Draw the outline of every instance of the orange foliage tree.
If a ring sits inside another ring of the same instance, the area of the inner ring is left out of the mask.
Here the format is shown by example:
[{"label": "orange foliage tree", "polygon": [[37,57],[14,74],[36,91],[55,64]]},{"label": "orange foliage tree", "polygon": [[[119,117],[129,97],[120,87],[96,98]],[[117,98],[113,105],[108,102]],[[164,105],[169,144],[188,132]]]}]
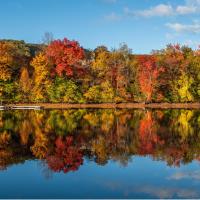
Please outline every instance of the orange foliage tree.
[{"label": "orange foliage tree", "polygon": [[141,90],[145,96],[147,102],[152,101],[152,96],[155,90],[155,89],[157,82],[157,78],[159,74],[160,70],[157,67],[156,61],[156,57],[152,56],[143,55],[138,57],[139,72],[138,77],[139,83]]}]

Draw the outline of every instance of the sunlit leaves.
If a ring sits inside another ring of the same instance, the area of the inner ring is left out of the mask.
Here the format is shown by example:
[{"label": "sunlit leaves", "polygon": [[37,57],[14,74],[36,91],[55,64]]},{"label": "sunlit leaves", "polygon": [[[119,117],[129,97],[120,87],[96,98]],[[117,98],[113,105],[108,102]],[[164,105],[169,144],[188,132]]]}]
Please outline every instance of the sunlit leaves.
[{"label": "sunlit leaves", "polygon": [[177,88],[179,96],[178,102],[191,102],[193,101],[193,97],[190,90],[192,83],[193,85],[194,80],[191,76],[190,78],[187,74],[182,74],[177,81],[174,86]]},{"label": "sunlit leaves", "polygon": [[90,87],[88,91],[84,94],[85,98],[90,102],[90,101],[93,102],[105,103],[106,101],[106,103],[113,102],[114,96],[114,91],[110,83],[108,82],[110,81],[107,81],[103,82],[99,85],[97,85]]},{"label": "sunlit leaves", "polygon": [[138,59],[138,64],[139,70],[138,79],[141,90],[145,96],[147,98],[144,100],[148,102],[152,100],[153,93],[155,92],[155,88],[157,84],[157,79],[160,71],[157,66],[155,56],[151,56],[143,55],[145,56],[140,56]]},{"label": "sunlit leaves", "polygon": [[61,103],[111,103],[134,102],[142,102],[146,103],[155,102],[169,102],[174,103],[199,102],[200,96],[200,58],[199,49],[193,50],[187,46],[173,45],[168,45],[164,50],[155,51],[151,54],[147,55],[134,55],[126,44],[122,44],[116,49],[109,50],[104,46],[100,46],[93,50],[87,50],[82,48],[78,42],[69,40],[65,38],[62,40],[53,40],[51,36],[47,34],[48,42],[42,45],[36,44],[27,44],[23,41],[7,40],[0,40],[0,101],[7,103],[38,102]]},{"label": "sunlit leaves", "polygon": [[28,58],[29,60],[30,54],[29,49],[23,41],[6,40],[2,40],[1,42],[0,40],[0,80],[6,81],[16,77],[18,74],[19,76],[20,67],[21,67],[27,64]]},{"label": "sunlit leaves", "polygon": [[70,77],[73,76],[77,69],[78,70],[79,70],[80,62],[84,57],[84,52],[82,48],[80,47],[79,43],[75,41],[71,41],[65,38],[62,40],[55,40],[51,42],[46,51],[47,56],[52,64],[56,66],[55,67],[53,71],[53,73],[57,74],[60,76],[62,76],[64,74]]},{"label": "sunlit leaves", "polygon": [[32,60],[31,65],[34,69],[34,75],[33,82],[34,80],[33,95],[33,100],[36,101],[45,101],[47,98],[47,91],[51,83],[50,78],[50,68],[47,61],[46,57],[44,53],[40,53]]},{"label": "sunlit leaves", "polygon": [[59,77],[56,77],[54,81],[49,87],[47,91],[50,101],[53,102],[74,103],[79,103],[77,102],[83,103],[84,101],[82,97],[82,95],[79,88],[74,81]]}]

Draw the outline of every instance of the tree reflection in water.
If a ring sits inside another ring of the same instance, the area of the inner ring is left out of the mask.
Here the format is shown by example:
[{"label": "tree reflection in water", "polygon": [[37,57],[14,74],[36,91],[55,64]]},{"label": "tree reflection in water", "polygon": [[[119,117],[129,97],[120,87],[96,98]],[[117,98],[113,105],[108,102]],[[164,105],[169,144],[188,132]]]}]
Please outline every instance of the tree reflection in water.
[{"label": "tree reflection in water", "polygon": [[171,110],[135,110],[89,109],[74,109],[72,110],[56,110],[34,111],[0,111],[0,166],[1,170],[6,169],[10,165],[17,163],[23,162],[28,159],[39,159],[43,161],[49,169],[55,172],[66,172],[78,170],[83,163],[85,158],[92,160],[100,165],[104,165],[110,160],[115,160],[123,165],[127,165],[130,159],[134,159],[134,156],[151,156],[152,159],[165,161],[168,166],[178,166],[192,162],[194,160],[200,160],[200,111],[196,110],[173,109]]}]

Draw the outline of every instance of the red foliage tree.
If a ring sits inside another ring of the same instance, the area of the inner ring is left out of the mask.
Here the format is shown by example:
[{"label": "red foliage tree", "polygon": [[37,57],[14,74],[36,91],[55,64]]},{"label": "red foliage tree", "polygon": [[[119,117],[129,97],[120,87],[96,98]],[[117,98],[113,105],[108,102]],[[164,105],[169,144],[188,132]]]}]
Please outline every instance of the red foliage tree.
[{"label": "red foliage tree", "polygon": [[60,77],[64,72],[68,77],[73,76],[75,72],[77,73],[82,71],[80,67],[80,62],[84,57],[84,51],[82,47],[80,47],[79,43],[75,41],[71,41],[65,38],[62,40],[55,40],[47,47],[46,52],[47,57],[50,61],[55,67],[53,70],[54,75],[55,74],[58,74]]},{"label": "red foliage tree", "polygon": [[152,96],[156,85],[158,75],[159,75],[160,70],[158,70],[156,62],[156,60],[155,56],[151,56],[143,55],[138,58],[139,69],[139,73],[138,77],[141,90],[145,95],[146,96],[146,100],[147,102],[152,100]]},{"label": "red foliage tree", "polygon": [[57,138],[55,142],[56,147],[55,148],[55,152],[54,154],[47,157],[47,162],[50,169],[56,172],[58,172],[62,171],[65,173],[69,172],[70,171],[74,171],[78,169],[79,167],[83,162],[83,154],[79,146],[77,146],[74,142],[73,137],[69,136],[67,136],[64,140],[60,137]]}]

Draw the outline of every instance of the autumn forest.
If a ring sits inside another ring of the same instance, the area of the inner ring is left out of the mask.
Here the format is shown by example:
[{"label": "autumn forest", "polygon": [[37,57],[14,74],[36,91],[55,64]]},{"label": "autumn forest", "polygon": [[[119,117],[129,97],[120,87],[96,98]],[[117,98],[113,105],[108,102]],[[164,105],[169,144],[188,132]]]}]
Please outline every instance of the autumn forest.
[{"label": "autumn forest", "polygon": [[176,45],[168,45],[165,49],[159,50],[153,50],[151,54],[147,55],[137,55],[125,44],[119,45],[119,48],[110,50],[104,46],[100,46],[93,50],[84,49],[77,41],[72,41],[65,38],[62,40],[48,40],[41,44],[30,44],[23,41],[11,40],[0,40],[0,101],[4,103],[26,103],[30,102],[37,103],[43,102],[52,103],[106,103],[139,102],[147,103],[158,102],[179,103],[192,102],[199,102],[200,98],[200,49],[194,50],[186,46]]}]

